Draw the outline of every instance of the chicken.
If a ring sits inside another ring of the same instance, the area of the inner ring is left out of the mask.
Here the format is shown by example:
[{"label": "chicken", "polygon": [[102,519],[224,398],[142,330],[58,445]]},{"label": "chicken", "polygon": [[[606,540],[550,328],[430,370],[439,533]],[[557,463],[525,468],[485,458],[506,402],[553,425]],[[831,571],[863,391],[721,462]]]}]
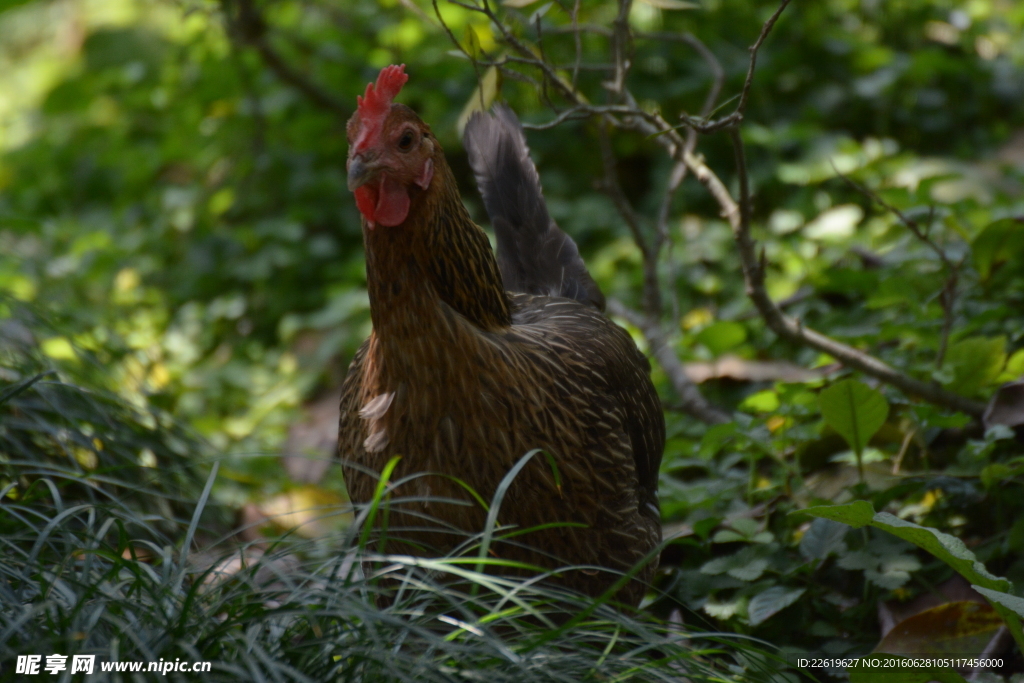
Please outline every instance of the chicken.
[{"label": "chicken", "polygon": [[343,386],[338,450],[350,496],[357,505],[371,501],[387,462],[399,458],[391,475],[386,551],[423,556],[465,551],[467,541],[484,529],[488,512],[478,499],[490,502],[504,476],[528,453],[537,450],[508,487],[497,518],[502,525],[490,549],[491,556],[549,570],[572,566],[550,580],[593,596],[601,594],[638,563],[648,561],[615,597],[634,606],[641,600],[658,562],[649,556],[661,540],[657,479],[665,438],[663,416],[647,362],[627,333],[600,313],[604,298],[587,272],[573,241],[550,221],[519,123],[508,109],[498,109],[497,118],[479,114],[467,128],[467,146],[498,239],[497,260],[485,232],[471,221],[437,138],[408,106],[392,102],[408,78],[402,66],[389,66],[368,87],[348,125],[348,183],[362,216],[373,333],[356,353]]}]

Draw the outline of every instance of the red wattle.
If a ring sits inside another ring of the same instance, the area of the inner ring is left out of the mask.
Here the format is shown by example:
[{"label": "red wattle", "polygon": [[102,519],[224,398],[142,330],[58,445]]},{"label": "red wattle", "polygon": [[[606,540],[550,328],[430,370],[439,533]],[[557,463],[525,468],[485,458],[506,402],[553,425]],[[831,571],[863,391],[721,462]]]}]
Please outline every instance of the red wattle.
[{"label": "red wattle", "polygon": [[409,212],[410,200],[407,189],[400,183],[392,179],[386,174],[382,174],[378,193],[377,202],[374,212],[374,221],[381,225],[389,227],[396,226],[404,222]]},{"label": "red wattle", "polygon": [[379,182],[360,186],[354,190],[357,207],[366,219],[371,228],[380,225],[391,227],[401,224],[407,217],[410,204],[410,200],[407,189],[400,183],[392,179],[387,174],[381,174]]},{"label": "red wattle", "polygon": [[377,186],[367,184],[356,188],[354,192],[357,208],[371,225],[375,222],[374,213],[378,198]]}]

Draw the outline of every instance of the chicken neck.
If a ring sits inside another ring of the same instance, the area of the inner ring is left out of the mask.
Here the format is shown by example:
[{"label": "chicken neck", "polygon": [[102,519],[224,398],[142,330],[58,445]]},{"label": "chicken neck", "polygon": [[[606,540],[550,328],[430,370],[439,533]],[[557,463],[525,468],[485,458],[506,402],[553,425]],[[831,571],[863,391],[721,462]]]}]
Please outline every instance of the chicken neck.
[{"label": "chicken neck", "polygon": [[371,316],[376,336],[397,341],[421,338],[437,327],[445,305],[482,331],[494,331],[511,325],[509,306],[495,258],[486,235],[470,218],[458,194],[455,179],[439,149],[435,160],[435,175],[428,189],[414,191],[407,219],[402,224],[392,227],[363,228]]}]

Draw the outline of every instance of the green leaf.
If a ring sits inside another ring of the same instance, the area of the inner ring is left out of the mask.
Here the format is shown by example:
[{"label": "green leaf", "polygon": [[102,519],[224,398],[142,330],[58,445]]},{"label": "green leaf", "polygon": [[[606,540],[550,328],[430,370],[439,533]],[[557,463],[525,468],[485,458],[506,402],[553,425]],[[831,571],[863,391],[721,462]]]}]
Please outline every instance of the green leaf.
[{"label": "green leaf", "polygon": [[847,547],[844,541],[846,534],[851,529],[848,525],[824,518],[818,518],[813,521],[808,529],[800,540],[799,549],[804,558],[822,560],[833,554],[841,554],[845,552]]},{"label": "green leaf", "polygon": [[790,514],[801,513],[842,523],[855,528],[860,528],[872,523],[874,515],[874,509],[868,501],[855,501],[847,504],[831,506],[817,506],[796,511]]},{"label": "green leaf", "polygon": [[949,346],[945,359],[945,365],[952,369],[953,377],[946,387],[951,391],[969,396],[976,394],[979,390],[996,382],[1006,363],[1006,337],[1001,336],[996,338],[974,337],[965,339]]},{"label": "green leaf", "polygon": [[778,393],[771,389],[761,391],[757,392],[747,397],[740,405],[740,409],[755,412],[775,412],[779,407],[780,403]]},{"label": "green leaf", "polygon": [[491,66],[483,74],[477,87],[463,108],[456,125],[460,139],[470,118],[476,111],[486,111],[494,101],[501,89],[501,73],[496,67]]},{"label": "green leaf", "polygon": [[464,46],[467,53],[472,59],[478,59],[482,53],[481,45],[475,29],[471,24],[467,24],[464,33]]},{"label": "green leaf", "polygon": [[982,280],[987,280],[998,266],[1015,259],[1024,259],[1024,222],[1017,218],[1004,218],[989,224],[976,236],[972,243],[972,254],[975,266]]},{"label": "green leaf", "polygon": [[932,528],[921,526],[901,519],[885,512],[873,514],[871,505],[865,501],[856,501],[846,505],[813,507],[793,512],[842,522],[858,528],[868,525],[884,530],[925,550],[944,562],[973,584],[976,589],[988,598],[1007,624],[1018,646],[1024,648],[1024,630],[1021,625],[1020,616],[1024,607],[1024,600],[1008,593],[1012,586],[1009,580],[990,573],[960,539]]},{"label": "green leaf", "polygon": [[994,590],[977,585],[972,585],[973,588],[992,602],[1003,606],[1009,609],[1022,618],[1024,618],[1024,598],[1000,591]]},{"label": "green leaf", "polygon": [[843,380],[832,385],[821,392],[819,399],[822,416],[826,423],[843,437],[856,454],[862,453],[869,440],[885,422],[888,416],[889,406],[881,393],[856,380]]},{"label": "green leaf", "polygon": [[1024,616],[1024,598],[1000,591],[994,590],[977,585],[972,585],[972,588],[985,597],[998,612],[1009,629],[1019,648],[1024,649],[1024,631],[1020,621]]},{"label": "green leaf", "polygon": [[707,430],[701,440],[698,457],[706,460],[711,458],[719,452],[725,444],[729,442],[737,434],[738,426],[735,421],[721,424],[715,425]]},{"label": "green leaf", "polygon": [[747,337],[747,330],[742,324],[732,321],[718,321],[701,330],[696,337],[697,341],[705,346],[713,355],[718,356],[724,352],[734,348],[746,341]]},{"label": "green leaf", "polygon": [[1020,349],[1011,355],[1008,359],[1001,375],[997,380],[999,382],[1011,382],[1024,377],[1024,349]]},{"label": "green leaf", "polygon": [[775,586],[760,593],[750,600],[748,607],[748,617],[750,625],[757,625],[794,603],[805,593],[806,589],[790,589],[780,586]]},{"label": "green leaf", "polygon": [[747,582],[754,581],[760,578],[769,565],[767,557],[771,550],[764,546],[748,546],[731,555],[713,559],[705,563],[700,569],[701,573],[709,575],[717,575],[726,574],[736,579]]},{"label": "green leaf", "polygon": [[881,559],[877,568],[866,569],[864,573],[867,580],[887,590],[895,590],[905,585],[910,579],[910,573],[921,568],[921,564],[916,557],[909,555],[900,555],[895,557]]},{"label": "green leaf", "polygon": [[1005,591],[1010,588],[1010,583],[1007,579],[993,575],[976,558],[960,539],[932,528],[922,526],[906,521],[886,512],[876,513],[871,525],[879,528],[922,548],[943,561],[971,582],[994,590]]}]

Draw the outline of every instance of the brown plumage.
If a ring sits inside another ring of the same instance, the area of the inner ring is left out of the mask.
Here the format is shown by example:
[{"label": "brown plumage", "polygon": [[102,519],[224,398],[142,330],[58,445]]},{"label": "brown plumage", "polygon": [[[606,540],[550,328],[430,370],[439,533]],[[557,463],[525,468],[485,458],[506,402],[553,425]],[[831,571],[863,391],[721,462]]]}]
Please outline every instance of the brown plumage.
[{"label": "brown plumage", "polygon": [[[397,483],[388,522],[388,552],[420,555],[444,554],[483,529],[487,514],[455,479],[459,479],[489,502],[501,480],[525,453],[541,448],[557,463],[560,487],[545,456],[534,456],[510,486],[498,515],[499,523],[523,529],[559,522],[574,524],[533,531],[492,545],[492,555],[548,568],[587,564],[594,568],[561,573],[558,582],[586,593],[598,595],[659,544],[660,522],[656,491],[665,425],[646,361],[626,332],[599,313],[603,298],[581,262],[574,243],[549,220],[522,132],[510,111],[475,119],[467,130],[467,146],[497,232],[501,267],[485,235],[466,212],[439,143],[410,108],[390,102],[406,78],[399,67],[387,68],[349,123],[349,183],[364,217],[363,229],[373,332],[354,357],[343,388],[338,449],[351,499],[358,504],[371,500],[380,473],[391,457],[402,456],[390,480]],[[652,560],[616,598],[637,605],[656,565]],[[504,192],[512,192],[503,210],[492,210]],[[506,285],[532,293],[506,292]]]}]

